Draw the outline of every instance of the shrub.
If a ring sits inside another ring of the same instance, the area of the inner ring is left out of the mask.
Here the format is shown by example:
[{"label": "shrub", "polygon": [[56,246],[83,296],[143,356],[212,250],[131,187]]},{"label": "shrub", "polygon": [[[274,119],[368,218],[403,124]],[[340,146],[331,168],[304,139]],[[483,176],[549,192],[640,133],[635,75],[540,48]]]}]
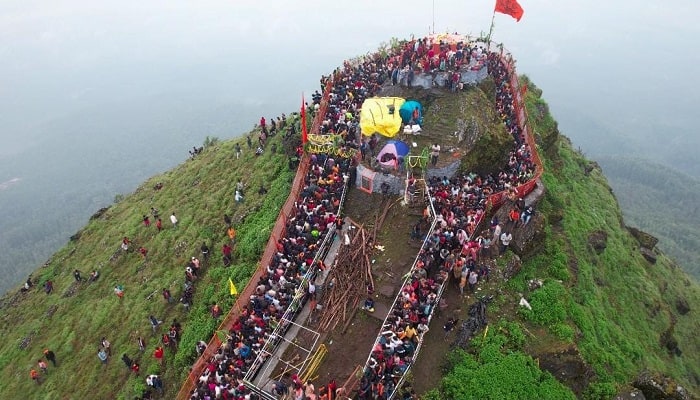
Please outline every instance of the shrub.
[{"label": "shrub", "polygon": [[567,314],[565,305],[565,301],[567,294],[566,290],[562,285],[557,282],[551,281],[547,281],[543,287],[535,291],[531,296],[530,303],[533,310],[521,309],[520,311],[529,320],[537,323],[541,325],[551,325],[563,321],[567,318]]},{"label": "shrub", "polygon": [[617,393],[616,385],[614,383],[606,382],[597,382],[589,385],[587,389],[584,394],[584,398],[593,400],[596,399],[600,399],[613,398]]},{"label": "shrub", "polygon": [[519,350],[523,348],[526,340],[526,337],[520,325],[514,322],[509,322],[504,320],[499,323],[499,329],[505,332],[509,341],[507,343],[510,348]]},{"label": "shrub", "polygon": [[440,391],[441,397],[437,397],[435,392],[430,392],[431,399],[443,398],[448,399],[547,399],[558,400],[575,398],[572,392],[555,379],[547,372],[541,371],[531,357],[520,352],[513,352],[505,354],[501,351],[493,351],[498,347],[498,343],[506,340],[502,335],[495,335],[484,347],[480,352],[478,362],[475,356],[467,354],[464,362],[458,365],[447,375],[443,378]]},{"label": "shrub", "polygon": [[205,141],[204,139],[203,146],[204,148],[208,148],[217,144],[221,141],[220,140],[218,137],[214,136],[206,136]]},{"label": "shrub", "polygon": [[550,326],[550,331],[560,339],[565,341],[572,342],[574,338],[575,331],[571,326],[563,322],[560,322]]}]

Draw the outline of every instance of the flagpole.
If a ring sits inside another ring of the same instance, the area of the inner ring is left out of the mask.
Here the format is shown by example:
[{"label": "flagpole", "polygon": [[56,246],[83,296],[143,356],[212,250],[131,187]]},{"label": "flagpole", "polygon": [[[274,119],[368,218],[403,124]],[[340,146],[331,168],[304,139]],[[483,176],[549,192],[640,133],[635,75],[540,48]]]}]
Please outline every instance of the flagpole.
[{"label": "flagpole", "polygon": [[494,11],[492,15],[492,19],[489,31],[487,38],[487,50],[491,51],[490,50],[491,38],[494,26],[495,16],[495,8]]}]

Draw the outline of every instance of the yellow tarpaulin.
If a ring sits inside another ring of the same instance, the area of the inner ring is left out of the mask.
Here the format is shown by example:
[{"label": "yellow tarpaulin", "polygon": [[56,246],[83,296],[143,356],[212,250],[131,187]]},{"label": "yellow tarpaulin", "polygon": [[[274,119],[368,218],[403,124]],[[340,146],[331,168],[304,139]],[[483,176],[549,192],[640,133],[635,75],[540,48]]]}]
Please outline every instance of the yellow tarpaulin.
[{"label": "yellow tarpaulin", "polygon": [[384,97],[382,98],[371,98],[364,101],[361,109],[360,118],[360,125],[362,134],[366,136],[370,136],[375,133],[388,137],[393,137],[400,131],[402,120],[398,110],[404,103],[406,99],[397,97]]}]

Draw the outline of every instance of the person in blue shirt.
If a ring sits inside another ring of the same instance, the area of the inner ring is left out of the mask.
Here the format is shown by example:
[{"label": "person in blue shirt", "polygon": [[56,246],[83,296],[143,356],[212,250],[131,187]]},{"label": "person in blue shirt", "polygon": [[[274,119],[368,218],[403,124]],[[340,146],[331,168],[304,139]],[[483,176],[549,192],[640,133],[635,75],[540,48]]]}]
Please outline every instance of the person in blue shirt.
[{"label": "person in blue shirt", "polygon": [[368,297],[365,301],[363,307],[363,309],[369,312],[373,312],[375,311],[374,304],[374,300],[370,297]]}]

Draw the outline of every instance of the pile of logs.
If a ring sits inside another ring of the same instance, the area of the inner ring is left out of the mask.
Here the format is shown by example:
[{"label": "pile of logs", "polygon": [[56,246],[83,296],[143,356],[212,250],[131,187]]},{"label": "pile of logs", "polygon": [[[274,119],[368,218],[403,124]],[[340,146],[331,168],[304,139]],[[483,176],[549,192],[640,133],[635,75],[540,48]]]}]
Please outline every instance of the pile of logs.
[{"label": "pile of logs", "polygon": [[346,331],[355,313],[368,294],[368,290],[374,290],[374,280],[372,276],[372,265],[371,261],[377,234],[389,210],[394,203],[384,200],[382,212],[376,215],[373,228],[370,233],[361,226],[350,220],[346,232],[350,239],[350,245],[345,245],[344,238],[341,237],[341,245],[332,268],[326,280],[326,292],[323,300],[324,306],[321,311],[318,321],[318,330],[325,332],[336,329],[339,323],[343,322],[342,332]]}]

